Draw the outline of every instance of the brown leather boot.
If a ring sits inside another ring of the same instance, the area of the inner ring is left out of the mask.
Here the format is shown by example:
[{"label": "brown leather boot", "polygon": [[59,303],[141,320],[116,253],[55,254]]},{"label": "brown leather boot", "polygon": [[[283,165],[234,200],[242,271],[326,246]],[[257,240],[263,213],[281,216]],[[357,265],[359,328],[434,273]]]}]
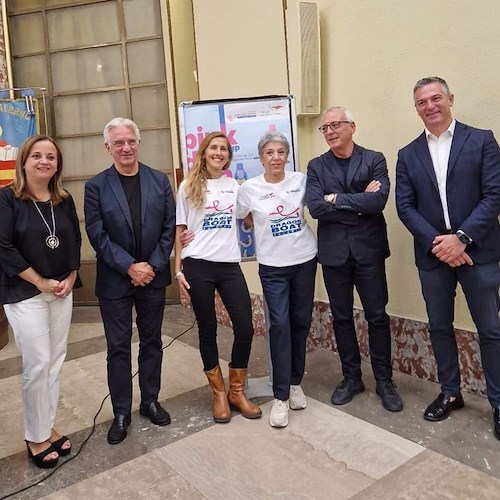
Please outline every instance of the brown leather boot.
[{"label": "brown leather boot", "polygon": [[243,417],[253,419],[261,417],[262,413],[260,407],[249,401],[244,391],[244,384],[247,373],[247,369],[234,369],[230,367],[229,368],[230,389],[228,395],[229,404],[242,414]]},{"label": "brown leather boot", "polygon": [[231,419],[231,412],[226,394],[224,381],[219,364],[213,369],[205,372],[206,375],[213,393],[213,417],[215,422],[220,423],[228,423]]}]

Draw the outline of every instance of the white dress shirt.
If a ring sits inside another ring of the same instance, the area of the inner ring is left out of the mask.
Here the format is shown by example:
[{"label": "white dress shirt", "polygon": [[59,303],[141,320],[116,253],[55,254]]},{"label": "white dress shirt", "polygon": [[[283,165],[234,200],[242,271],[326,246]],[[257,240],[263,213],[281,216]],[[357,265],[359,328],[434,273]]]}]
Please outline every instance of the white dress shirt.
[{"label": "white dress shirt", "polygon": [[439,138],[434,135],[426,128],[425,131],[428,145],[435,173],[446,226],[447,230],[451,230],[451,225],[448,210],[446,187],[448,167],[450,153],[454,131],[456,123],[455,119],[453,119],[448,129],[439,136]]}]

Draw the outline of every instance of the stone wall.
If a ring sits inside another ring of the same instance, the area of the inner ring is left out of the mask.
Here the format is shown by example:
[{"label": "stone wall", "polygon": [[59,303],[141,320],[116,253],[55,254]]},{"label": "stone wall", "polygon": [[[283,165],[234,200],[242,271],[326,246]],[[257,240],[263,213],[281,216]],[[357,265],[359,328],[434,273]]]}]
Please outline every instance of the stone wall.
[{"label": "stone wall", "polygon": [[7,66],[5,50],[4,31],[3,29],[2,14],[0,10],[0,88],[6,88],[8,85],[7,70]]}]

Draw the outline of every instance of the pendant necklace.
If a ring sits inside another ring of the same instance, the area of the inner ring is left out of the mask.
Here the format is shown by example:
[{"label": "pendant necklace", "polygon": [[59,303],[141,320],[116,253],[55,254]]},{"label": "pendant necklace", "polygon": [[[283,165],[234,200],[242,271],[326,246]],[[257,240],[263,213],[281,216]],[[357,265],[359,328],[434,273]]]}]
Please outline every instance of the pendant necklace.
[{"label": "pendant necklace", "polygon": [[56,235],[56,227],[54,211],[52,201],[50,201],[51,215],[53,228],[52,231],[48,223],[37,204],[34,200],[32,200],[34,205],[43,221],[48,229],[49,233],[45,241],[47,247],[51,249],[56,249],[59,245],[59,239]]}]

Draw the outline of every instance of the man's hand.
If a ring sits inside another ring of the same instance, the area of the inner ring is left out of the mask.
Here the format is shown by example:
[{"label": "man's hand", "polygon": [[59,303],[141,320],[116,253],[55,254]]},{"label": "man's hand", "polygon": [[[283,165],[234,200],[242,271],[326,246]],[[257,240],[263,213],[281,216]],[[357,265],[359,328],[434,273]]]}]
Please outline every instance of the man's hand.
[{"label": "man's hand", "polygon": [[127,272],[131,279],[131,283],[135,286],[141,286],[143,287],[149,284],[155,278],[155,274],[151,265],[146,262],[140,262],[131,264]]},{"label": "man's hand", "polygon": [[441,261],[453,267],[457,267],[466,264],[472,266],[473,262],[469,255],[465,252],[466,244],[461,242],[456,235],[451,234],[449,235],[439,235],[434,239],[432,253]]},{"label": "man's hand", "polygon": [[183,248],[186,247],[194,240],[195,236],[195,232],[187,229],[185,229],[180,235],[180,241],[182,245]]},{"label": "man's hand", "polygon": [[372,180],[365,189],[365,192],[377,192],[380,190],[381,186],[381,182],[377,180]]},{"label": "man's hand", "polygon": [[472,266],[473,262],[469,255],[464,251],[462,255],[461,255],[456,259],[446,263],[451,267],[459,267],[460,265],[464,265],[464,264]]}]

